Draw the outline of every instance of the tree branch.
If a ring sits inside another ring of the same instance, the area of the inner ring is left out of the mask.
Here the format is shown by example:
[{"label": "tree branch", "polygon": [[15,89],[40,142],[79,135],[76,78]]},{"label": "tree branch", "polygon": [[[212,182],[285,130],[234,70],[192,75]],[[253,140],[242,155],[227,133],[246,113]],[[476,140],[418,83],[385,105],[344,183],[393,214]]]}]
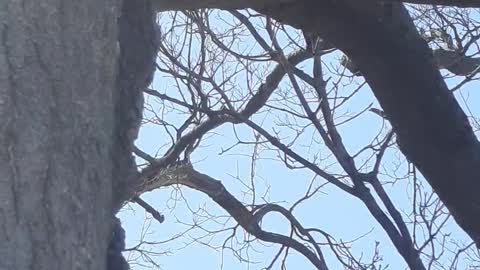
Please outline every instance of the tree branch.
[{"label": "tree branch", "polygon": [[385,1],[368,1],[346,0],[342,1],[320,0],[275,1],[271,0],[207,0],[203,1],[185,0],[172,1],[168,0],[156,0],[159,10],[210,8],[236,9],[241,8],[252,8],[279,21],[308,32],[315,33],[329,41],[348,55],[358,66],[389,119],[397,135],[400,148],[405,155],[422,173],[460,225],[480,247],[480,197],[478,196],[480,171],[480,144],[474,134],[466,116],[444,82],[433,60],[431,50],[416,30],[408,13],[401,3],[432,4],[465,7],[480,7],[479,1],[431,0],[387,0],[392,2],[391,10],[385,12]]},{"label": "tree branch", "polygon": [[432,5],[436,5],[451,6],[465,8],[471,8],[480,7],[480,2],[477,0],[381,0],[384,2],[389,2],[404,3],[415,4]]},{"label": "tree branch", "polygon": [[376,5],[369,1],[368,6],[355,1],[328,1],[302,0],[294,3],[272,6],[257,11],[297,28],[318,34],[348,55],[359,67],[393,126],[400,148],[407,158],[419,168],[427,180],[452,214],[457,222],[480,247],[480,197],[478,196],[480,171],[480,144],[475,136],[466,116],[444,82],[433,60],[431,51],[422,37],[418,34],[406,9],[401,5],[393,5],[391,16],[385,17],[380,4]]},{"label": "tree branch", "polygon": [[[166,170],[159,170],[158,174],[147,180],[140,193],[146,192],[163,186],[167,186],[177,184],[184,185],[206,194],[234,218],[243,229],[257,238],[263,241],[280,244],[293,249],[305,256],[318,270],[328,270],[319,247],[316,247],[317,254],[300,242],[290,237],[275,233],[266,231],[260,227],[259,222],[266,213],[262,210],[257,217],[254,210],[250,210],[246,207],[231,194],[226,189],[224,185],[219,181],[197,171],[189,164],[181,164],[183,165],[173,166]],[[299,225],[298,221],[293,219],[293,217],[285,213],[280,206],[275,207],[269,207],[268,209],[274,208],[274,210],[282,213],[294,225]],[[299,229],[308,234],[300,225]]]},{"label": "tree branch", "polygon": [[[170,11],[193,10],[207,8],[226,9],[235,10],[233,9],[257,8],[261,8],[272,5],[279,5],[291,2],[294,3],[294,0],[174,0],[151,0],[155,9],[160,12],[165,11]],[[439,5],[460,7],[467,8],[471,8],[480,7],[480,4],[478,0],[368,0],[371,2],[383,3],[387,2],[432,5]],[[319,0],[319,1],[330,2],[327,0]],[[365,0],[361,2],[366,2]]]},{"label": "tree branch", "polygon": [[[209,131],[227,122],[238,122],[238,118],[231,117],[231,115],[222,113],[216,113],[186,134],[182,136],[168,152],[161,158],[156,160],[149,166],[142,171],[143,179],[149,178],[160,168],[162,168],[175,161],[181,153],[192,142],[197,138],[201,137]],[[278,86],[280,82],[286,73],[282,65],[278,64],[266,78],[264,83],[260,85],[257,91],[248,102],[239,114],[243,119],[247,119],[261,108],[267,101],[273,92]],[[300,50],[289,55],[287,59],[292,66],[295,66],[307,59],[311,57],[311,54],[302,50]],[[163,96],[159,94],[154,94],[158,97],[162,98]],[[171,61],[176,61],[172,55],[171,57]],[[143,183],[136,183],[141,185]]]},{"label": "tree branch", "polygon": [[163,223],[165,219],[164,220],[164,216],[149,204],[139,197],[134,197],[132,200],[143,208],[155,218],[159,223]]}]

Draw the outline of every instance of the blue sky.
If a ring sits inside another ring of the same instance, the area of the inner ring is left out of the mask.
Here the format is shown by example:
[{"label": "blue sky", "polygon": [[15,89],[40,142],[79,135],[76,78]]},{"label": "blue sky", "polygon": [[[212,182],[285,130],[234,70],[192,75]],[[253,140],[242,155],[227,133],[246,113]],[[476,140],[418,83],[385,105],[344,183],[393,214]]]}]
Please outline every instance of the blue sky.
[{"label": "blue sky", "polygon": [[[394,248],[386,235],[360,201],[332,186],[326,186],[322,191],[309,201],[297,208],[294,213],[304,226],[319,228],[329,233],[338,240],[349,241],[365,235],[362,239],[354,243],[352,250],[356,255],[371,257],[377,240],[384,261],[382,265],[390,265],[389,269],[405,269],[405,264]],[[141,197],[165,215],[166,221],[161,225],[154,220],[145,222],[150,216],[134,204],[130,204],[119,213],[127,233],[127,248],[136,245],[140,239],[156,242],[162,242],[186,230],[194,217],[191,212],[202,209],[217,215],[225,215],[224,211],[206,196],[198,192],[184,187],[179,190],[169,187],[145,194]],[[244,139],[253,139],[253,132],[244,126],[225,125],[216,129],[214,134],[206,137],[200,148],[193,153],[192,160],[197,170],[222,181],[229,191],[242,201],[249,202],[252,196],[245,193],[246,189],[239,179],[248,183],[251,172],[250,156],[252,152],[252,146],[240,146],[225,154],[219,155],[222,151],[236,142],[233,130]],[[169,251],[173,254],[158,256],[156,262],[164,269],[231,269],[261,269],[268,265],[279,247],[275,245],[256,243],[243,255],[256,262],[251,264],[243,263],[236,259],[230,250],[217,250],[210,248],[199,242],[191,243],[194,239],[203,235],[202,230],[196,229],[170,242],[156,245],[152,250],[163,253]],[[313,176],[311,172],[304,170],[290,170],[277,160],[274,152],[263,148],[262,159],[256,166],[255,176],[257,202],[262,202],[262,197],[271,202],[275,202],[288,207],[304,194]],[[381,129],[382,121],[375,114],[367,112],[355,120],[343,125],[339,129],[349,152],[354,153],[373,139]],[[151,154],[163,153],[168,139],[162,127],[145,124],[135,145]],[[480,98],[479,83],[471,83],[455,94],[463,108],[467,103],[473,115],[480,116],[480,106],[476,106]],[[395,203],[409,209],[411,192],[411,181],[404,180],[385,186]],[[372,103],[379,108],[368,87],[364,87],[349,103],[344,109],[344,113],[356,113]],[[282,217],[274,215],[268,215],[262,224],[262,228],[273,232],[289,234],[289,226]],[[337,168],[323,146],[319,148],[296,145],[295,150],[306,156],[323,155],[326,159],[322,165],[329,167],[332,172]],[[264,113],[253,117],[254,121],[270,131],[272,127],[278,127],[278,115]],[[160,92],[174,95],[173,82],[158,73],[152,86]],[[315,269],[312,265],[292,250],[286,265],[293,269]],[[387,170],[397,166],[399,152],[394,150],[389,150],[384,161]],[[342,269],[325,246],[323,250],[331,269]],[[220,245],[229,233],[224,233],[212,238],[202,239],[216,245]],[[460,240],[465,239],[465,235],[452,224],[448,226],[454,231],[452,238]],[[211,221],[202,224],[211,231],[222,227]],[[311,131],[306,131],[304,135],[305,145],[312,139]],[[132,269],[151,269],[149,264],[145,267],[132,263]],[[180,122],[180,118],[168,114],[169,121]],[[339,54],[333,54],[327,61],[338,59]],[[405,171],[406,163],[400,166],[400,171]],[[307,62],[302,67],[307,70],[310,66]],[[130,260],[139,254],[130,253]],[[383,181],[391,180],[386,176],[382,176]],[[241,232],[236,235],[243,238],[244,234]],[[280,269],[278,262],[273,269]],[[316,179],[318,184],[322,183],[322,179]],[[284,131],[285,136],[292,135]],[[141,235],[148,230],[148,235]],[[451,79],[450,85],[456,83]],[[206,213],[199,211],[200,216]],[[195,217],[199,222],[202,218]],[[282,87],[287,87],[286,82]]]}]

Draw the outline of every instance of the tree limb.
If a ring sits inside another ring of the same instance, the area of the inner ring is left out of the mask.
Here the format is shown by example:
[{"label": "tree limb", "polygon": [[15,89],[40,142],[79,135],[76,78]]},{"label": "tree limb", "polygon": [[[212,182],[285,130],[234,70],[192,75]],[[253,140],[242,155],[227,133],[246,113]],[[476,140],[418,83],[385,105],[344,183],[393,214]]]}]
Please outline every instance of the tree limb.
[{"label": "tree limb", "polygon": [[[392,124],[397,135],[400,148],[407,158],[418,167],[432,187],[450,211],[457,222],[480,247],[480,197],[478,193],[480,186],[480,144],[474,134],[466,116],[444,82],[433,60],[431,50],[416,30],[405,8],[392,0],[391,10],[386,11],[384,1],[331,0],[265,1],[197,1],[189,0],[176,1],[158,0],[160,10],[192,8],[252,8],[279,21],[308,32],[315,33],[329,41],[348,55],[359,67]],[[478,1],[428,0],[409,1],[410,2],[428,4],[439,4],[478,7]]]},{"label": "tree limb", "polygon": [[219,181],[197,171],[193,168],[191,164],[180,164],[182,165],[172,166],[164,170],[160,170],[151,178],[146,180],[145,184],[139,192],[139,194],[162,187],[177,184],[184,185],[206,194],[234,218],[243,229],[260,240],[268,242],[280,244],[293,249],[305,256],[318,270],[328,270],[319,247],[315,247],[316,253],[312,250],[302,243],[290,237],[275,233],[266,231],[262,229],[259,222],[266,213],[266,210],[280,212],[295,226],[303,232],[308,234],[293,216],[285,213],[285,209],[279,206],[270,206],[257,214],[255,209],[251,210],[246,207],[230,193],[226,189],[224,185]]},{"label": "tree limb", "polygon": [[[261,8],[272,5],[282,5],[286,3],[294,3],[297,1],[291,0],[174,0],[176,1],[168,0],[152,0],[152,3],[158,12],[169,11],[194,10],[206,8],[227,9],[233,10],[236,9],[255,8],[253,9]],[[436,5],[453,6],[455,7],[470,8],[480,7],[480,2],[477,0],[362,0],[364,1],[357,1],[364,4],[367,2],[374,2],[383,4],[387,2],[394,3],[406,3],[413,4]],[[329,2],[331,0],[318,0],[318,2]]]},{"label": "tree limb", "polygon": [[480,197],[477,192],[480,188],[480,144],[474,134],[466,116],[444,82],[434,62],[430,48],[417,32],[405,8],[401,5],[393,5],[390,16],[385,17],[382,5],[355,1],[326,1],[304,0],[293,3],[267,7],[258,11],[279,21],[300,29],[318,34],[348,55],[359,67],[393,126],[397,136],[400,148],[407,158],[417,166],[452,214],[457,222],[473,239],[480,247]]},{"label": "tree limb", "polygon": [[391,2],[404,3],[415,4],[432,5],[436,5],[451,6],[465,8],[471,8],[480,7],[480,2],[477,0],[382,0],[385,2]]},{"label": "tree limb", "polygon": [[[146,168],[142,171],[143,178],[150,178],[152,173],[155,174],[158,169],[163,168],[176,160],[181,153],[191,142],[207,133],[209,131],[227,122],[239,122],[229,114],[219,113],[212,115],[206,120],[180,138],[170,150],[161,158],[151,162],[151,165]],[[266,78],[264,83],[260,85],[256,92],[239,113],[243,118],[247,119],[261,108],[267,101],[270,96],[277,87],[286,73],[282,65],[278,64]],[[312,56],[306,51],[300,50],[289,55],[288,60],[293,67]],[[144,183],[136,183],[133,185],[140,185]],[[171,60],[176,61],[172,56]],[[155,95],[160,98],[163,96]]]}]

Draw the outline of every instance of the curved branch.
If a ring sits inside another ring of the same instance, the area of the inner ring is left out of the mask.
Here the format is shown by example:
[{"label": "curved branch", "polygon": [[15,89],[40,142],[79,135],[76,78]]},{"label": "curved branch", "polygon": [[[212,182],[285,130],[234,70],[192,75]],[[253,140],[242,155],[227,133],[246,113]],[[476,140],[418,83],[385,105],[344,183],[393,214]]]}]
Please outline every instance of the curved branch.
[{"label": "curved branch", "polygon": [[[268,242],[280,244],[293,249],[305,256],[318,270],[328,270],[319,247],[316,248],[318,255],[316,254],[306,246],[294,239],[283,235],[263,230],[259,224],[263,212],[257,215],[246,207],[230,193],[226,189],[224,185],[219,181],[209,176],[196,171],[191,164],[180,164],[182,165],[173,166],[164,170],[159,170],[155,176],[147,180],[142,188],[138,193],[139,194],[153,190],[162,187],[177,184],[183,185],[207,194],[213,200],[233,217],[244,230],[261,240]],[[295,224],[299,225],[298,220]],[[293,219],[289,218],[290,222]],[[274,209],[278,210],[278,207]]]}]

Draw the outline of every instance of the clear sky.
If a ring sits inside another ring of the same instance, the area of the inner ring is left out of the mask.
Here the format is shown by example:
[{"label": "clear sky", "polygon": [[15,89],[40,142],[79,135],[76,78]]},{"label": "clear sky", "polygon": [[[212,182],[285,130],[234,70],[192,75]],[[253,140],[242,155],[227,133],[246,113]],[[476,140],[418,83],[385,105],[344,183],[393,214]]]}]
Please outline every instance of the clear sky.
[{"label": "clear sky", "polygon": [[[119,215],[127,232],[127,247],[136,246],[140,239],[159,243],[151,247],[154,252],[172,252],[156,257],[155,261],[164,269],[258,269],[265,268],[278,250],[278,245],[256,243],[242,254],[256,263],[249,264],[240,262],[230,250],[212,249],[199,241],[192,243],[194,239],[202,236],[206,233],[199,228],[190,231],[167,243],[162,242],[184,232],[189,228],[194,218],[191,211],[200,211],[196,214],[201,216],[207,214],[200,209],[206,209],[210,214],[223,215],[227,214],[208,197],[198,192],[184,187],[180,189],[169,187],[145,194],[141,197],[165,215],[165,222],[159,225],[155,220],[145,221],[151,217],[134,204],[129,204]],[[390,265],[389,269],[405,269],[405,263],[395,250],[387,236],[360,201],[332,186],[326,186],[323,191],[310,200],[298,207],[294,213],[305,227],[316,227],[328,232],[338,240],[349,241],[364,235],[362,239],[353,244],[353,253],[371,258],[377,240],[383,261],[382,265]],[[240,146],[225,154],[219,154],[236,142],[232,125],[223,125],[204,140],[201,147],[194,152],[192,160],[196,169],[221,181],[231,193],[244,202],[251,202],[251,195],[245,194],[246,188],[238,179],[249,183],[251,171],[250,157],[252,152],[252,146]],[[262,203],[262,195],[270,202],[275,202],[287,207],[303,196],[313,176],[311,172],[304,170],[288,170],[276,157],[276,152],[264,150],[262,154],[263,159],[256,165],[255,176],[257,202]],[[354,120],[342,125],[339,129],[349,152],[354,153],[367,144],[379,133],[383,121],[375,114],[367,112]],[[169,142],[162,127],[149,124],[143,127],[136,145],[143,150],[153,155],[164,152],[166,148],[162,146]],[[480,100],[479,83],[472,83],[457,92],[457,98],[462,106],[469,104],[470,114],[480,116],[480,106],[476,105]],[[412,187],[407,179],[385,186],[395,203],[409,209]],[[365,87],[348,103],[343,112],[354,114],[374,102],[374,107],[379,108],[369,88]],[[298,143],[296,150],[303,155],[310,157],[317,154],[326,158],[324,165],[335,171],[336,166],[324,148],[307,147],[311,139],[311,129],[304,132],[305,147]],[[289,234],[289,226],[282,217],[270,215],[263,220],[262,228],[273,232]],[[174,82],[157,72],[153,87],[160,92],[175,96]],[[291,250],[287,264],[290,269],[315,269],[308,261]],[[273,126],[279,129],[277,115],[261,114],[253,117],[254,121],[270,131]],[[397,167],[399,153],[394,150],[389,150],[384,161],[386,169]],[[244,126],[235,126],[236,134],[246,140],[254,138],[252,131]],[[214,236],[200,239],[216,246],[221,245],[229,232]],[[342,269],[331,253],[323,247],[328,265],[333,269]],[[213,230],[222,228],[221,224],[195,217],[206,228]],[[450,225],[454,233],[451,238],[461,240],[466,239],[464,234],[456,229],[454,225]],[[145,262],[145,266],[138,264],[132,264],[132,269],[150,269],[151,265]],[[177,119],[171,114],[167,114],[171,122],[181,122],[181,116]],[[338,61],[339,54],[334,54],[325,61]],[[125,254],[131,259],[139,255],[134,252]],[[405,173],[405,163],[400,166],[399,174]],[[385,175],[381,180],[386,181],[393,180]],[[311,67],[308,63],[303,65],[304,70]],[[236,236],[243,237],[244,233],[240,232]],[[278,262],[273,269],[280,269]],[[147,97],[147,102],[152,103],[152,99]],[[317,183],[324,183],[319,178]],[[236,224],[230,220],[228,224]],[[284,134],[291,135],[286,130]]]}]

